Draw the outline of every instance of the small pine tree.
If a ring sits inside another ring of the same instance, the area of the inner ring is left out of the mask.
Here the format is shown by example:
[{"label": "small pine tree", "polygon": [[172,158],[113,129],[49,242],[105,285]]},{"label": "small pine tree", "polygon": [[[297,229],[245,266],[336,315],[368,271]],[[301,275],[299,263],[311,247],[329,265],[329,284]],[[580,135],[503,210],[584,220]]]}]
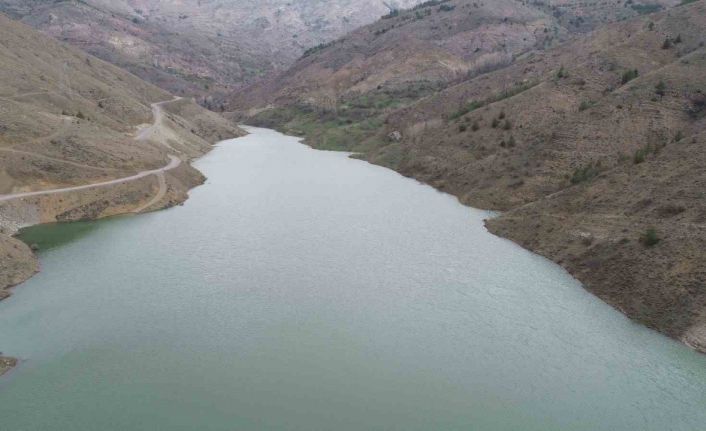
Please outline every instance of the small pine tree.
[{"label": "small pine tree", "polygon": [[656,86],[655,87],[655,91],[658,96],[663,97],[665,94],[666,89],[666,85],[664,81],[660,80]]},{"label": "small pine tree", "polygon": [[566,71],[564,66],[562,65],[556,75],[558,79],[562,79],[568,77],[568,73]]},{"label": "small pine tree", "polygon": [[622,76],[621,81],[623,85],[635,79],[639,76],[639,73],[637,69],[632,69],[634,70],[629,70],[624,72]]},{"label": "small pine tree", "polygon": [[634,164],[640,164],[644,162],[647,154],[645,150],[643,149],[639,149],[634,153],[633,160]]},{"label": "small pine tree", "polygon": [[658,244],[661,240],[658,235],[655,228],[648,228],[645,233],[641,238],[641,242],[647,247],[652,247]]},{"label": "small pine tree", "polygon": [[670,38],[668,36],[663,43],[662,48],[663,49],[670,49],[672,46],[672,42]]}]

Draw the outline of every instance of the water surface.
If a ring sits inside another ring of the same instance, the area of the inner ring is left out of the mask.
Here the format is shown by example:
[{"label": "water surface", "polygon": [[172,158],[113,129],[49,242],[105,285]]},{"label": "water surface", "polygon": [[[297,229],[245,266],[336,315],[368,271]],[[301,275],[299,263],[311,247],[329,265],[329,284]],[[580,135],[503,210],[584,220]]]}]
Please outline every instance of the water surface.
[{"label": "water surface", "polygon": [[210,179],[184,206],[144,216],[116,218],[99,222],[36,227],[25,233],[28,241],[41,244],[42,273],[17,289],[13,298],[0,303],[0,349],[25,361],[0,383],[0,429],[13,431],[238,430],[538,430],[695,430],[706,430],[706,358],[662,336],[633,323],[591,295],[559,267],[485,231],[482,220],[490,214],[460,206],[455,199],[384,169],[347,158],[344,154],[315,151],[271,130],[253,129],[250,136],[222,144],[196,164]]}]

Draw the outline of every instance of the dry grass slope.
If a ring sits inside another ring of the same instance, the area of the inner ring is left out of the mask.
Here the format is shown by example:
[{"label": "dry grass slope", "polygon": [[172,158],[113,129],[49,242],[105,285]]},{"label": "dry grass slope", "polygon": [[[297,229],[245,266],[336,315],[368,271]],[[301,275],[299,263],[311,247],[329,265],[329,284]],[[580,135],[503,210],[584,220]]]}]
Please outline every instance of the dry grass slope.
[{"label": "dry grass slope", "polygon": [[[467,205],[506,211],[503,216],[488,223],[490,229],[562,264],[593,292],[634,319],[706,352],[706,260],[703,255],[706,238],[706,205],[703,150],[706,121],[706,1],[702,0],[653,13],[631,6],[628,11],[602,3],[560,2],[564,12],[551,25],[568,31],[577,16],[585,17],[566,41],[550,48],[543,43],[522,45],[509,62],[446,80],[437,72],[450,64],[430,55],[430,63],[444,65],[422,70],[441,87],[410,97],[389,87],[419,73],[405,64],[388,73],[386,67],[396,61],[393,55],[385,66],[366,68],[378,52],[401,52],[401,62],[413,55],[396,45],[395,28],[376,36],[389,38],[379,46],[375,34],[349,36],[334,46],[303,60],[275,82],[276,93],[252,92],[271,106],[251,104],[247,94],[237,99],[247,107],[256,107],[254,120],[305,135],[314,146],[358,150],[363,157],[456,195]],[[451,31],[467,18],[462,2],[454,0],[455,10],[432,12],[432,16],[447,14],[451,29],[435,24],[437,32]],[[492,3],[525,17],[523,28],[546,19],[513,2]],[[592,15],[593,25],[619,17],[619,12],[631,15],[632,19],[600,25],[596,31],[581,35]],[[451,53],[445,42],[455,38],[449,33],[433,41],[445,55]],[[485,32],[495,9],[486,12]],[[369,29],[391,25],[384,20]],[[473,40],[469,29],[461,39]],[[316,84],[303,85],[316,77]]]},{"label": "dry grass slope", "polygon": [[[159,123],[160,132],[146,140],[135,140],[138,129],[154,122],[153,103],[172,100],[173,96],[116,67],[40,34],[29,27],[0,15],[0,195],[56,189],[120,179],[168,165],[170,155],[178,155],[185,161],[205,153],[216,140],[242,135],[242,131],[232,126],[223,118],[185,99],[164,105],[165,114]],[[0,201],[0,300],[9,295],[5,289],[23,281],[37,270],[36,262],[29,248],[10,236],[20,227],[37,223],[91,219],[140,210],[150,210],[175,204],[185,199],[187,190],[203,180],[202,176],[186,163],[161,175],[151,175],[131,182],[73,192]]]}]

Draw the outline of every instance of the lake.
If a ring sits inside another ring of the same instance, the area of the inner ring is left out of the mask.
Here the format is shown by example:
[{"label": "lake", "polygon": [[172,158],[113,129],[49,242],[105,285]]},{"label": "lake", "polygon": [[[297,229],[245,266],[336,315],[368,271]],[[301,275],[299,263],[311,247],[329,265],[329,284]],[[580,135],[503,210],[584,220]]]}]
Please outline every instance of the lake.
[{"label": "lake", "polygon": [[16,289],[12,298],[0,303],[0,350],[24,361],[0,381],[0,429],[9,431],[240,430],[462,430],[487,431],[705,430],[706,422],[706,357],[631,321],[590,294],[558,265],[488,233],[482,222],[493,214],[461,206],[456,199],[384,168],[348,158],[346,154],[313,150],[294,139],[266,129],[249,128],[250,136],[224,142],[195,164],[210,180],[193,191],[186,205],[146,215],[121,217],[96,222],[32,227],[22,234],[27,242],[40,244],[42,273]]}]

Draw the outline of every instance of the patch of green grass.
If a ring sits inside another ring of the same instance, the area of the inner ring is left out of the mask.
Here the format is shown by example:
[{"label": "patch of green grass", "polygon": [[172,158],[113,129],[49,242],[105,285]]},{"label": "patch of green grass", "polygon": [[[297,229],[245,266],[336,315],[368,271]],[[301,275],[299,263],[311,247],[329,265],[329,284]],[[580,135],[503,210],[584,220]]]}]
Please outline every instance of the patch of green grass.
[{"label": "patch of green grass", "polygon": [[632,4],[630,7],[641,15],[654,13],[662,10],[664,8],[658,4]]}]

